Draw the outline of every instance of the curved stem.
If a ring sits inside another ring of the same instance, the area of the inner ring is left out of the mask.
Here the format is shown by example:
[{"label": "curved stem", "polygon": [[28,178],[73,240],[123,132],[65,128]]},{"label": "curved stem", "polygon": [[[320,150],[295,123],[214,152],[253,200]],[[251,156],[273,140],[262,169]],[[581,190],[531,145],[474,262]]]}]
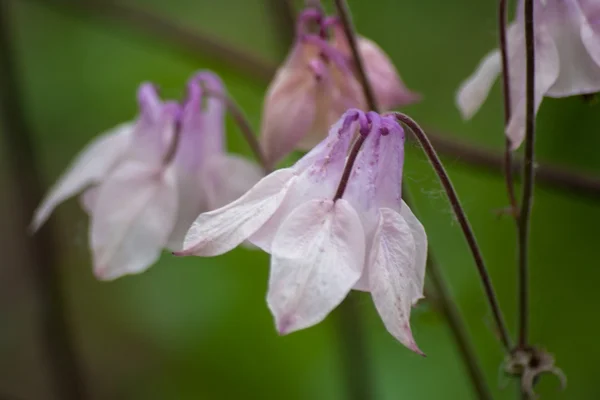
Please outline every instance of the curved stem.
[{"label": "curved stem", "polygon": [[354,62],[358,73],[358,77],[363,89],[364,94],[367,102],[368,108],[373,111],[378,111],[378,107],[372,86],[370,85],[364,64],[359,52],[355,31],[348,6],[345,0],[335,0],[335,6],[341,22],[343,30],[351,50]]},{"label": "curved stem", "polygon": [[348,156],[348,159],[346,163],[335,194],[333,200],[334,202],[342,197],[344,193],[347,186],[350,175],[354,164],[360,150],[367,136],[360,134],[359,136],[353,145]]},{"label": "curved stem", "polygon": [[519,249],[519,327],[518,344],[520,348],[526,348],[528,339],[529,319],[529,288],[528,253],[531,209],[533,201],[533,192],[535,181],[535,108],[534,102],[535,92],[535,56],[534,23],[534,0],[525,0],[524,10],[525,20],[526,66],[526,116],[525,139],[525,159],[523,169],[523,188],[522,201],[519,222],[519,237],[518,241]]},{"label": "curved stem", "polygon": [[253,129],[240,107],[235,102],[231,97],[224,93],[209,90],[205,87],[207,95],[223,101],[228,111],[240,129],[241,133],[254,155],[266,174],[271,173],[272,167],[267,162]]},{"label": "curved stem", "polygon": [[394,113],[397,119],[411,130],[421,145],[426,155],[433,167],[448,197],[453,210],[466,238],[471,251],[485,291],[487,299],[490,305],[500,338],[504,348],[508,352],[511,348],[509,334],[489,275],[473,231],[458,198],[457,194],[448,175],[431,143],[425,133],[417,123],[409,117],[401,113]]},{"label": "curved stem", "polygon": [[[507,34],[506,30],[507,26],[507,7],[506,0],[499,0],[498,21],[500,48],[502,63],[502,78],[504,117],[504,129],[508,126],[511,116],[510,74],[508,61]],[[514,181],[512,163],[512,145],[510,140],[507,136],[505,139],[504,160],[503,164],[507,190],[511,209],[511,214],[518,222],[518,204],[516,198],[514,186]]]}]

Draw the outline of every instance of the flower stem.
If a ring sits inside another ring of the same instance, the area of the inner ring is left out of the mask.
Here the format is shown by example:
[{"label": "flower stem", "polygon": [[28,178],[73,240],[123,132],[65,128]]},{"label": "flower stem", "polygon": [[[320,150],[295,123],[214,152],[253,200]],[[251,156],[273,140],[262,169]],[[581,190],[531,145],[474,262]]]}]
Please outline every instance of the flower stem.
[{"label": "flower stem", "polygon": [[519,325],[518,344],[519,348],[527,348],[529,324],[529,282],[528,257],[530,218],[533,201],[533,193],[535,181],[535,108],[534,102],[535,92],[535,54],[534,31],[534,0],[525,0],[524,8],[525,26],[526,60],[526,116],[525,139],[525,156],[523,168],[523,187],[521,208],[519,220],[519,236],[518,240],[519,252]]},{"label": "flower stem", "polygon": [[[502,79],[504,115],[504,128],[506,129],[511,118],[511,103],[510,80],[510,74],[508,62],[507,29],[507,7],[506,0],[499,0],[498,21],[500,48],[502,63]],[[505,139],[504,160],[503,166],[506,184],[511,210],[511,214],[518,223],[518,205],[515,194],[512,161],[512,145],[510,140],[507,136]]]},{"label": "flower stem", "polygon": [[427,136],[420,126],[411,118],[401,113],[394,113],[397,119],[411,130],[419,142],[433,167],[448,197],[453,210],[465,236],[471,251],[485,291],[487,299],[490,305],[498,332],[504,349],[508,352],[511,350],[510,340],[507,328],[488,272],[474,234],[466,215],[462,207],[457,194],[447,173],[442,163]]},{"label": "flower stem", "polygon": [[266,174],[270,173],[272,170],[272,166],[268,164],[252,127],[241,109],[231,97],[224,93],[215,91],[210,91],[205,87],[206,92],[209,96],[220,99],[225,105],[228,111],[240,129],[241,133],[254,155]]},{"label": "flower stem", "polygon": [[358,74],[358,79],[362,86],[369,110],[378,111],[378,107],[373,89],[369,82],[364,63],[358,49],[356,30],[354,28],[349,8],[345,0],[335,0],[336,9],[345,35],[351,50],[353,58]]},{"label": "flower stem", "polygon": [[50,221],[36,234],[32,236],[26,235],[27,227],[34,210],[41,199],[42,193],[42,179],[40,169],[36,162],[32,133],[26,119],[18,85],[19,77],[14,57],[15,53],[10,35],[11,29],[10,25],[11,17],[9,7],[15,2],[1,1],[0,6],[0,80],[0,104],[2,108],[2,121],[7,160],[14,183],[11,189],[18,198],[19,206],[16,211],[22,230],[13,234],[23,242],[19,246],[26,252],[21,258],[24,265],[15,265],[14,267],[24,267],[29,263],[32,271],[38,307],[36,315],[39,319],[39,338],[42,342],[43,361],[52,382],[54,395],[49,397],[64,400],[81,400],[87,398],[85,384],[71,334],[69,330],[61,284],[59,257],[55,235],[52,230]]}]

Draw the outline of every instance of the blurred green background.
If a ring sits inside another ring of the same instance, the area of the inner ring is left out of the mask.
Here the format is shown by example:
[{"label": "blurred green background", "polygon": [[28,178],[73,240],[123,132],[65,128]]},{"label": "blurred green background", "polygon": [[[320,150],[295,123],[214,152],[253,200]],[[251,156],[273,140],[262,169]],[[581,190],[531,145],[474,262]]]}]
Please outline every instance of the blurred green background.
[{"label": "blurred green background", "polygon": [[[343,350],[335,313],[316,327],[279,338],[265,303],[269,256],[242,248],[217,258],[175,258],[166,253],[148,272],[106,283],[93,279],[87,245],[87,217],[73,199],[55,213],[67,312],[92,399],[348,399]],[[267,81],[251,78],[243,66],[231,67],[200,52],[189,52],[124,20],[107,16],[93,8],[84,9],[64,1],[9,0],[10,19],[26,116],[32,128],[46,187],[55,180],[78,151],[97,134],[136,115],[135,89],[141,81],[155,81],[166,97],[180,97],[187,77],[200,68],[218,72],[257,129]],[[350,0],[357,29],[389,52],[408,86],[424,95],[424,101],[405,110],[418,121],[460,139],[501,152],[503,144],[501,100],[498,84],[483,108],[469,124],[462,121],[453,103],[454,91],[496,41],[496,1],[469,0]],[[538,185],[533,215],[531,248],[531,340],[553,352],[569,379],[568,390],[561,392],[554,377],[543,378],[537,388],[543,399],[600,399],[600,350],[598,232],[600,221],[600,200]],[[51,386],[42,359],[39,338],[39,308],[27,256],[23,250],[24,229],[14,217],[14,209],[20,206],[5,165],[7,147],[0,141],[0,394],[8,399],[52,399]],[[428,358],[412,354],[385,332],[368,295],[360,294],[355,324],[366,333],[369,368],[375,388],[372,399],[475,399],[445,320],[426,300],[414,310],[412,324],[417,342]],[[433,172],[415,144],[409,145],[404,174],[436,255],[466,322],[495,399],[515,399],[515,384],[498,374],[502,353],[470,254]],[[284,58],[289,38],[281,7],[268,0],[132,0],[127,3],[152,12],[181,26],[207,33],[274,65]],[[498,217],[494,211],[508,204],[502,177],[446,156],[446,164],[480,241],[511,330],[516,327],[515,226],[511,219]],[[538,116],[538,159],[600,176],[600,106],[575,99],[545,100]],[[231,151],[250,155],[234,124],[228,121],[228,140]]]}]

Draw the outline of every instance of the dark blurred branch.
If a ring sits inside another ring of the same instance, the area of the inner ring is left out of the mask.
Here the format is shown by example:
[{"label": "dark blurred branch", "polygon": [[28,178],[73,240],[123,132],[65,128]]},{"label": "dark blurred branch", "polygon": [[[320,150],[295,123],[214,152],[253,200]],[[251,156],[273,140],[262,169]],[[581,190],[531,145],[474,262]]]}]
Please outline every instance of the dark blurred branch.
[{"label": "dark blurred branch", "polygon": [[28,262],[34,278],[39,302],[40,334],[44,349],[48,372],[51,376],[54,387],[55,398],[62,400],[80,400],[86,398],[83,381],[67,324],[62,296],[59,266],[59,260],[55,238],[49,223],[34,236],[27,235],[27,228],[35,208],[42,198],[42,181],[35,154],[32,135],[26,121],[18,86],[18,74],[9,24],[12,19],[10,13],[11,2],[3,0],[0,4],[0,102],[1,107],[4,139],[11,176],[14,181],[10,187],[18,198],[19,208],[14,211],[18,214],[20,224],[18,232],[14,232],[14,236],[22,241],[22,246],[26,253],[21,258],[24,264]]},{"label": "dark blurred branch", "polygon": [[272,18],[275,23],[276,33],[279,39],[277,43],[281,48],[281,54],[286,54],[288,51],[294,39],[295,28],[295,20],[296,10],[293,0],[266,0],[268,3]]},{"label": "dark blurred branch", "polygon": [[[119,20],[173,44],[190,53],[207,55],[238,69],[240,74],[245,74],[266,83],[271,79],[276,69],[275,65],[257,58],[252,55],[223,43],[213,37],[181,27],[150,12],[129,6],[119,5],[111,1],[87,0],[53,0],[49,1],[33,0],[43,4],[62,5],[81,12]],[[441,134],[434,134],[435,130],[427,128],[431,142],[442,155],[473,166],[481,167],[493,173],[503,173],[504,156],[477,146],[456,141]],[[600,178],[595,176],[547,164],[538,164],[536,171],[538,180],[541,184],[595,198],[600,198]],[[512,166],[515,170],[522,168],[522,161],[515,159]]]},{"label": "dark blurred branch", "polygon": [[[501,173],[503,168],[503,155],[487,150],[475,145],[469,144],[446,137],[447,135],[437,133],[430,133],[429,136],[431,142],[439,153],[446,157],[451,157],[461,162],[471,165],[480,167],[494,173]],[[540,164],[538,163],[536,167],[536,177],[539,182],[548,186],[585,196],[596,198],[600,198],[600,177],[575,171],[550,164]],[[513,170],[518,170],[522,168],[523,163],[522,159],[515,159],[512,164]],[[437,131],[429,129],[430,132],[436,132]]]},{"label": "dark blurred branch", "polygon": [[70,9],[84,13],[88,16],[108,17],[148,33],[193,55],[201,54],[233,67],[238,67],[240,72],[267,83],[272,77],[275,71],[275,66],[249,52],[235,48],[208,34],[180,26],[158,15],[144,9],[107,0],[32,0],[44,5],[66,6]]}]

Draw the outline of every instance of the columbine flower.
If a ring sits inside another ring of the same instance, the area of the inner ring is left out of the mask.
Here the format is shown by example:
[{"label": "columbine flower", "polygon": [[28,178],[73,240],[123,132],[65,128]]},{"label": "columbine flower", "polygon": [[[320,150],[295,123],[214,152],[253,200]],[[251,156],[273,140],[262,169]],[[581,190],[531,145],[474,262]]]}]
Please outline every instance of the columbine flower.
[{"label": "columbine flower", "polygon": [[[186,255],[212,256],[228,252],[246,239],[271,254],[271,271],[267,299],[279,332],[284,334],[312,326],[325,318],[346,296],[352,288],[371,292],[377,309],[390,333],[412,350],[419,352],[409,326],[410,307],[422,296],[427,240],[422,226],[401,199],[401,185],[404,133],[393,117],[381,117],[375,113],[366,114],[357,110],[349,110],[331,129],[327,138],[290,168],[276,171],[261,180],[247,193],[229,205],[199,216],[185,239],[185,250],[175,254]],[[367,137],[343,194],[338,199],[336,195],[345,165],[349,146],[357,130]]]},{"label": "columbine flower", "polygon": [[[349,108],[366,108],[366,102],[356,76],[352,55],[337,18],[326,18],[319,10],[309,9],[299,15],[296,32],[296,41],[287,59],[279,69],[269,89],[265,99],[262,126],[261,143],[269,163],[274,164],[294,149],[308,150],[323,139],[323,134]],[[373,42],[359,36],[358,43],[359,51],[364,61],[367,75],[373,88],[379,106],[385,110],[419,101],[420,96],[408,90],[401,80],[399,75],[388,56]],[[318,33],[310,33],[309,27],[317,28]]]},{"label": "columbine flower", "polygon": [[297,23],[296,42],[286,60],[279,69],[266,94],[264,106],[261,133],[261,143],[266,156],[270,163],[274,164],[295,148],[309,150],[323,138],[323,134],[347,109],[355,107],[362,108],[366,106],[360,86],[343,54],[330,45],[326,40],[318,35],[307,33],[307,24],[320,20],[321,16],[317,10],[308,10],[300,15]]},{"label": "columbine flower", "polygon": [[[563,97],[600,91],[600,2],[593,0],[536,0],[534,28],[535,36],[535,106],[537,110],[544,96],[553,97]],[[507,32],[512,117],[506,131],[514,148],[519,147],[524,137],[525,113],[525,74],[524,9],[521,1],[515,22],[508,27]],[[461,85],[457,97],[457,103],[464,117],[469,118],[478,111],[501,70],[501,61],[499,51],[495,50],[485,57],[473,75]]]},{"label": "columbine flower", "polygon": [[94,260],[94,272],[99,279],[113,279],[125,274],[137,273],[146,269],[156,261],[165,246],[180,250],[184,235],[197,214],[231,201],[246,191],[261,176],[256,167],[240,159],[225,155],[223,148],[223,106],[216,99],[208,99],[205,111],[201,109],[202,91],[201,82],[214,91],[223,91],[222,83],[213,74],[201,73],[188,84],[188,98],[182,107],[174,101],[161,101],[152,84],[142,84],[138,92],[140,115],[135,122],[124,124],[98,138],[87,147],[52,189],[35,214],[32,226],[34,230],[40,227],[58,204],[85,189],[83,196],[84,207],[91,217],[90,230],[90,243]]}]

